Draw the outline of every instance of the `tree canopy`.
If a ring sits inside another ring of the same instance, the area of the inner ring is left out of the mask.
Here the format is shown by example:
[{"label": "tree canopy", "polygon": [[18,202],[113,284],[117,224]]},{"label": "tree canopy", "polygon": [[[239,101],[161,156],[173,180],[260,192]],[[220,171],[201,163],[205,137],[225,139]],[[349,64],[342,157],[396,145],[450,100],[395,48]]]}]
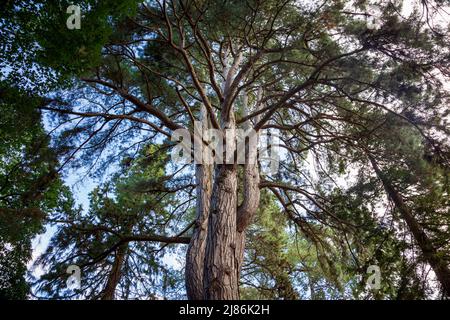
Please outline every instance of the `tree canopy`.
[{"label": "tree canopy", "polygon": [[[0,267],[5,265],[10,246],[23,246],[15,289],[26,286],[24,274],[30,255],[30,240],[45,224],[57,226],[46,252],[34,262],[46,272],[41,278],[31,280],[33,295],[43,298],[138,299],[174,298],[205,299],[265,298],[270,299],[414,299],[448,297],[450,293],[449,200],[450,151],[449,136],[450,19],[448,3],[437,0],[403,1],[349,1],[193,0],[109,1],[79,0],[81,28],[73,30],[66,27],[68,1],[8,1],[1,7],[1,44],[0,67],[3,73],[1,95],[0,198],[2,208]],[[70,176],[97,178],[98,185],[90,194],[89,202],[78,208],[65,181]],[[174,134],[183,129],[200,148],[189,150],[196,162],[180,164],[172,158],[178,147]],[[252,130],[259,141],[267,139],[272,149],[268,152],[249,143],[241,149],[240,129]],[[82,270],[81,288],[74,290],[66,288],[67,266],[78,265]],[[381,281],[375,288],[368,283],[368,270],[375,266],[381,271]],[[225,148],[213,152],[214,163],[204,162],[209,146],[221,140]],[[265,171],[264,156],[269,155],[276,170]],[[218,139],[204,133],[213,128],[223,135]],[[244,163],[237,161],[239,151],[244,153]],[[38,208],[39,213],[23,215]]]}]

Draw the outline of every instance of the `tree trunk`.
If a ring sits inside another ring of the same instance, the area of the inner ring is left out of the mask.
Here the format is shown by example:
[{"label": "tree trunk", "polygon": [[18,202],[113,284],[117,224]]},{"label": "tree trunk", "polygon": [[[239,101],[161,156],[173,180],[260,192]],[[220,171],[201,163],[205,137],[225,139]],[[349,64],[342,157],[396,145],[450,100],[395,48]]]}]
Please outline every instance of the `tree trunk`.
[{"label": "tree trunk", "polygon": [[[239,277],[244,255],[245,232],[259,204],[259,173],[257,161],[257,143],[246,152],[246,163],[244,169],[244,199],[238,210],[238,200],[237,189],[238,181],[236,151],[236,124],[233,105],[229,98],[233,94],[231,85],[242,57],[240,52],[234,59],[233,63],[225,68],[223,76],[226,80],[223,84],[223,93],[225,98],[222,106],[221,121],[221,128],[223,135],[224,146],[223,164],[215,164],[214,181],[209,205],[210,211],[207,221],[207,232],[204,264],[203,269],[203,299],[212,300],[222,300],[239,299]],[[189,289],[188,297],[193,298],[192,290]],[[248,161],[250,157],[254,157],[253,162]]]},{"label": "tree trunk", "polygon": [[238,280],[236,271],[238,267],[238,258],[236,254],[236,231],[237,183],[237,174],[236,165],[218,165],[211,201],[211,213],[209,218],[205,265],[204,276],[204,298],[210,300],[226,300],[239,299]]},{"label": "tree trunk", "polygon": [[102,294],[101,297],[102,300],[114,300],[115,296],[115,291],[121,277],[121,271],[128,246],[128,243],[125,243],[116,250],[113,265],[109,274],[108,279]]},{"label": "tree trunk", "polygon": [[382,182],[387,193],[394,203],[408,227],[418,245],[422,252],[424,258],[431,266],[443,288],[444,293],[448,296],[450,296],[450,270],[445,262],[439,256],[431,241],[413,215],[409,207],[405,204],[401,195],[382,173],[375,160],[371,155],[368,155],[370,161],[378,177]]},{"label": "tree trunk", "polygon": [[[237,243],[236,248],[238,260],[238,265],[236,270],[238,279],[239,279],[241,269],[244,256],[245,246],[246,230],[258,208],[260,199],[260,191],[259,186],[260,178],[258,165],[256,161],[256,156],[257,150],[255,145],[252,150],[247,150],[246,163],[244,166],[244,185],[243,200],[237,211],[237,220],[236,225],[237,237],[236,235]],[[253,162],[252,158],[253,156],[255,161]]]},{"label": "tree trunk", "polygon": [[[211,200],[211,211],[208,223],[208,232],[206,248],[206,256],[203,281],[204,289],[204,298],[208,300],[234,300],[239,298],[239,280],[236,271],[239,265],[236,249],[237,188],[237,166],[234,160],[234,152],[232,157],[227,153],[224,158],[224,164],[220,164],[216,165],[216,169],[214,183]],[[229,134],[225,135],[224,141],[225,143],[224,150],[235,150],[236,142],[236,132],[235,121],[233,112],[232,111],[228,119],[222,118],[222,130],[228,130]]]},{"label": "tree trunk", "polygon": [[[260,179],[260,174],[257,160],[258,154],[258,143],[259,135],[256,133],[253,144],[252,142],[252,138],[250,138],[245,150],[245,159],[243,180],[243,200],[237,211],[237,254],[239,258],[239,264],[237,270],[237,276],[239,277],[244,257],[245,246],[246,230],[258,208],[260,200],[260,191],[259,187]],[[257,96],[256,108],[254,109],[257,111],[261,108],[262,90],[263,89],[259,88]],[[244,116],[248,114],[247,94],[244,94],[243,104]],[[245,131],[251,128],[250,122],[245,122],[243,125]],[[259,122],[259,117],[255,117],[255,121]]]},{"label": "tree trunk", "polygon": [[[204,146],[201,144],[201,156],[202,164],[196,164],[196,209],[197,213],[193,233],[187,251],[185,271],[185,281],[188,300],[200,300],[204,298],[203,289],[203,279],[206,245],[206,241],[208,229],[208,220],[210,209],[210,204],[212,189],[212,165],[205,163],[204,150]],[[204,106],[201,111],[202,126],[201,130],[207,129],[208,125],[206,108]],[[200,138],[204,132],[195,132]]]},{"label": "tree trunk", "polygon": [[[246,151],[246,162],[244,166],[244,196],[241,205],[237,209],[237,168],[235,164],[226,164],[218,166],[211,201],[211,215],[209,219],[207,248],[206,253],[206,261],[204,277],[204,299],[239,299],[239,287],[240,271],[244,257],[245,241],[245,232],[259,206],[260,193],[259,186],[259,171],[256,159],[257,147],[256,144]],[[234,118],[233,123],[227,128],[233,128]],[[235,143],[235,141],[228,141],[225,143]]]},{"label": "tree trunk", "polygon": [[205,254],[208,225],[208,218],[210,207],[210,200],[212,189],[211,165],[197,165],[196,169],[197,189],[197,204],[196,202],[197,215],[193,233],[187,251],[185,277],[187,296],[189,300],[199,300],[203,299],[203,277]]}]

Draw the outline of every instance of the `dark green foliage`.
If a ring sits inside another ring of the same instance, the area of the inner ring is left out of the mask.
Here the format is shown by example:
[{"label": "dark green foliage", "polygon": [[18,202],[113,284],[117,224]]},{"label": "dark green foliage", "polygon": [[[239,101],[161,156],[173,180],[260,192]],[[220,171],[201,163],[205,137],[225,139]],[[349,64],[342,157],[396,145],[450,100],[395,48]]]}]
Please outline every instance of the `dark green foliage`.
[{"label": "dark green foliage", "polygon": [[67,191],[59,178],[57,171],[57,155],[49,146],[49,139],[42,126],[39,113],[36,108],[40,104],[44,103],[44,99],[27,95],[19,90],[7,86],[2,83],[0,89],[0,109],[2,113],[0,120],[0,297],[8,299],[25,299],[29,291],[29,286],[26,281],[27,265],[31,257],[31,241],[35,235],[43,231],[43,221],[52,211],[57,210],[63,205]]}]

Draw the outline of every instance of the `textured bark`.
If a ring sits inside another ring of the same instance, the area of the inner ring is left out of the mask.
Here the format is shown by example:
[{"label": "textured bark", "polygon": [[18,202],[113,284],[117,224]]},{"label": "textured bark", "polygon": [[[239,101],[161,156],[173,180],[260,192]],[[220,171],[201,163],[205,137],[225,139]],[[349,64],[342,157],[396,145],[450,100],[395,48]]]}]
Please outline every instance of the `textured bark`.
[{"label": "textured bark", "polygon": [[242,233],[247,227],[250,223],[259,205],[259,175],[258,164],[252,164],[248,165],[245,165],[244,172],[244,191],[243,200],[237,211],[237,230]]},{"label": "textured bark", "polygon": [[237,183],[237,174],[235,165],[219,165],[217,171],[211,201],[211,213],[209,219],[208,229],[209,229],[206,248],[206,257],[204,275],[204,298],[210,300],[227,300],[239,298],[238,284],[238,280],[236,271],[238,267],[236,252],[236,231]]},{"label": "textured bark", "polygon": [[[245,247],[245,232],[258,208],[260,197],[259,183],[260,179],[257,158],[257,145],[258,135],[251,137],[245,151],[243,202],[238,207],[237,186],[237,175],[236,158],[231,159],[233,164],[226,164],[217,166],[216,174],[211,201],[211,212],[208,229],[208,238],[206,250],[206,261],[204,273],[204,299],[239,299],[239,282]],[[235,131],[230,135],[225,138],[225,150],[229,149],[234,150],[236,142],[234,111],[222,117],[222,128]],[[261,107],[260,103],[263,90],[259,89],[256,109]],[[230,83],[229,79],[233,76],[234,71],[232,67],[226,74],[227,82]],[[243,106],[244,112],[248,112],[247,103],[247,94],[243,98]],[[250,123],[248,122],[243,124],[245,130],[250,129]],[[227,83],[224,87],[225,95],[228,88]],[[234,66],[241,58],[237,57]],[[255,143],[250,143],[253,137]]]},{"label": "textured bark", "polygon": [[447,264],[440,257],[432,242],[414,217],[409,207],[405,204],[401,195],[383,174],[375,160],[371,155],[368,155],[370,161],[378,177],[382,182],[387,193],[394,203],[408,227],[418,245],[422,252],[424,258],[430,265],[435,273],[437,278],[441,284],[446,295],[450,297],[450,270]]},{"label": "textured bark", "polygon": [[236,252],[238,264],[236,271],[239,280],[243,260],[244,258],[246,230],[250,224],[258,208],[260,200],[260,191],[259,186],[260,180],[258,164],[250,158],[254,156],[256,160],[256,156],[257,150],[255,145],[253,150],[248,150],[246,157],[246,163],[244,166],[244,181],[243,200],[238,208],[237,213],[236,230],[237,228],[236,241]]},{"label": "textured bark", "polygon": [[203,275],[207,234],[208,226],[208,218],[210,207],[210,200],[212,189],[211,165],[197,165],[196,169],[197,189],[197,216],[192,237],[187,250],[185,277],[187,296],[189,300],[199,300],[203,299]]},{"label": "textured bark", "polygon": [[253,217],[259,206],[260,194],[259,184],[260,182],[259,170],[258,165],[256,161],[251,158],[256,159],[257,150],[255,145],[252,150],[248,150],[246,158],[246,163],[244,166],[244,181],[243,200],[237,211],[237,228],[238,232],[244,232],[247,227],[250,223]]},{"label": "textured bark", "polygon": [[101,296],[101,300],[114,300],[115,294],[116,289],[121,277],[121,271],[125,257],[128,246],[127,242],[119,247],[116,251],[114,260],[113,265],[109,274],[107,282]]},{"label": "textured bark", "polygon": [[[221,116],[221,128],[223,132],[225,153],[223,158],[224,164],[215,164],[214,181],[209,205],[210,211],[207,220],[207,232],[205,254],[205,260],[203,270],[203,299],[214,300],[220,300],[239,299],[239,276],[244,254],[245,232],[259,204],[259,173],[256,159],[257,155],[257,146],[246,151],[246,158],[253,157],[253,162],[246,161],[244,172],[244,199],[238,210],[238,203],[237,188],[238,182],[236,158],[235,152],[236,146],[236,122],[231,98],[239,81],[235,77],[243,54],[239,54],[234,57],[234,61],[230,64],[225,57],[226,65],[222,77],[227,80],[222,84],[223,96]],[[196,284],[188,284],[192,281],[188,280],[186,285],[190,286],[188,295],[189,299],[199,299],[199,281],[195,280]],[[194,247],[187,254],[194,255]],[[195,251],[201,253],[202,248],[197,248]],[[189,262],[188,266],[191,270],[193,264]],[[202,263],[198,262],[197,266]]]},{"label": "textured bark", "polygon": [[[257,133],[255,137],[256,144],[249,143],[246,147],[245,161],[243,177],[243,200],[237,211],[237,243],[236,248],[239,264],[237,270],[237,276],[239,279],[245,250],[245,232],[258,208],[260,200],[260,190],[259,186],[260,180],[259,169],[257,159],[257,155],[258,151],[257,146],[257,142],[259,137]],[[255,111],[259,111],[261,107],[262,90],[261,87],[258,91],[257,100]],[[247,97],[245,93],[243,101],[244,115],[248,114]],[[251,127],[248,121],[244,125],[244,129],[247,130]],[[259,121],[259,117],[255,117],[255,122]]]},{"label": "textured bark", "polygon": [[[236,227],[237,205],[237,167],[232,158],[232,164],[217,164],[211,200],[211,211],[208,222],[208,233],[206,249],[206,256],[204,272],[204,298],[208,300],[227,300],[239,298],[239,286],[237,274],[238,263],[236,253]],[[222,129],[227,130],[232,134],[226,136],[224,150],[229,149],[234,150],[236,143],[236,132],[234,114],[231,112],[228,121],[222,117]]]},{"label": "textured bark", "polygon": [[[203,281],[204,265],[206,245],[206,241],[208,229],[208,220],[210,209],[210,201],[212,190],[212,165],[205,163],[204,147],[202,143],[199,150],[202,154],[198,155],[202,163],[196,165],[196,219],[192,236],[187,251],[185,273],[185,281],[188,300],[200,300],[204,298],[203,289]],[[194,133],[199,137],[203,136],[203,131],[209,127],[208,122],[208,115],[205,107],[202,107],[200,116],[202,121],[202,127],[199,132]]]},{"label": "textured bark", "polygon": [[260,199],[260,192],[259,185],[260,179],[259,175],[258,164],[253,164],[245,165],[244,170],[244,199],[237,211],[236,234],[236,254],[237,260],[236,277],[240,279],[240,273],[244,257],[246,234],[246,230],[250,223],[258,208]]}]

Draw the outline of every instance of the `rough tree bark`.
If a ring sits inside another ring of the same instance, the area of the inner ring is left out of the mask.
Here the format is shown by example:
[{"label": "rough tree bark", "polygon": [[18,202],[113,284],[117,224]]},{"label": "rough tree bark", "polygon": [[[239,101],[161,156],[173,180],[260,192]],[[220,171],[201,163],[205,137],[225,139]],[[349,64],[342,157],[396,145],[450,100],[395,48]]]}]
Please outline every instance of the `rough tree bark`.
[{"label": "rough tree bark", "polygon": [[[208,220],[210,209],[210,201],[212,190],[212,165],[205,163],[202,150],[202,164],[196,164],[196,171],[196,219],[192,236],[187,251],[186,262],[185,281],[188,300],[200,300],[204,298],[203,289],[203,278],[206,242],[208,227]],[[203,106],[201,113],[202,123],[202,127],[206,128],[208,124],[206,110]]]},{"label": "rough tree bark", "polygon": [[422,252],[424,258],[430,265],[435,273],[438,280],[442,286],[444,293],[448,296],[450,296],[450,270],[446,262],[442,260],[432,242],[415,218],[409,207],[405,204],[401,195],[383,174],[376,161],[369,153],[368,157],[377,176],[382,183],[387,193],[400,213],[402,218],[406,223],[409,229]]},{"label": "rough tree bark", "polygon": [[[237,204],[237,165],[234,160],[234,156],[229,160],[225,155],[223,164],[217,164],[211,200],[211,210],[208,222],[208,232],[206,248],[206,257],[205,261],[203,282],[204,288],[204,299],[211,300],[227,300],[239,298],[238,280],[236,271],[238,267],[238,258],[236,250],[236,226]],[[223,114],[221,127],[223,131],[228,130],[225,140],[224,150],[229,149],[234,150],[236,143],[236,128],[234,114],[231,112],[227,120]],[[230,160],[231,163],[225,163]]]},{"label": "rough tree bark", "polygon": [[101,300],[114,300],[115,296],[115,291],[121,277],[121,271],[124,261],[127,249],[128,249],[128,243],[124,243],[116,249],[113,265],[109,274],[107,282],[101,296]]},{"label": "rough tree bark", "polygon": [[[206,261],[204,275],[204,299],[239,299],[239,281],[245,246],[245,232],[258,208],[260,196],[259,183],[260,179],[257,158],[257,136],[255,142],[246,144],[244,172],[244,183],[243,201],[238,208],[237,183],[238,179],[236,159],[232,157],[232,164],[225,164],[217,166],[211,202],[211,215],[209,219],[207,248],[206,253]],[[227,122],[223,118],[223,128],[229,131],[225,143],[233,150],[236,144],[236,132],[234,116],[232,113]]]},{"label": "rough tree bark", "polygon": [[[246,237],[245,232],[258,208],[260,199],[260,190],[259,186],[260,180],[260,174],[257,160],[258,152],[257,145],[259,137],[257,133],[254,137],[250,137],[248,144],[246,144],[244,169],[243,176],[243,200],[237,211],[237,254],[239,258],[238,262],[237,275],[239,277],[244,257],[245,245],[245,241]],[[262,107],[260,102],[262,99],[262,90],[261,87],[258,91],[257,100],[255,111],[258,111]],[[248,113],[247,95],[245,92],[243,102],[244,115]],[[252,128],[248,120],[244,125],[244,130],[248,130]],[[255,122],[259,122],[259,117],[255,117]],[[251,140],[253,138],[253,143]]]},{"label": "rough tree bark", "polygon": [[[234,90],[232,84],[240,63],[242,55],[238,54],[225,70],[223,76],[225,80],[222,88],[224,97],[221,110],[220,127],[223,137],[223,163],[215,163],[213,174],[212,167],[204,164],[196,167],[197,181],[197,224],[187,253],[186,270],[186,284],[188,299],[228,300],[233,299],[239,299],[239,276],[244,254],[245,238],[245,232],[259,204],[259,171],[256,159],[257,155],[257,143],[245,152],[246,163],[244,167],[244,197],[239,209],[237,192],[238,178],[238,166],[235,152],[237,141],[236,123],[231,96]],[[203,119],[207,118],[204,107],[202,111]],[[253,156],[253,161],[248,161]]]}]

